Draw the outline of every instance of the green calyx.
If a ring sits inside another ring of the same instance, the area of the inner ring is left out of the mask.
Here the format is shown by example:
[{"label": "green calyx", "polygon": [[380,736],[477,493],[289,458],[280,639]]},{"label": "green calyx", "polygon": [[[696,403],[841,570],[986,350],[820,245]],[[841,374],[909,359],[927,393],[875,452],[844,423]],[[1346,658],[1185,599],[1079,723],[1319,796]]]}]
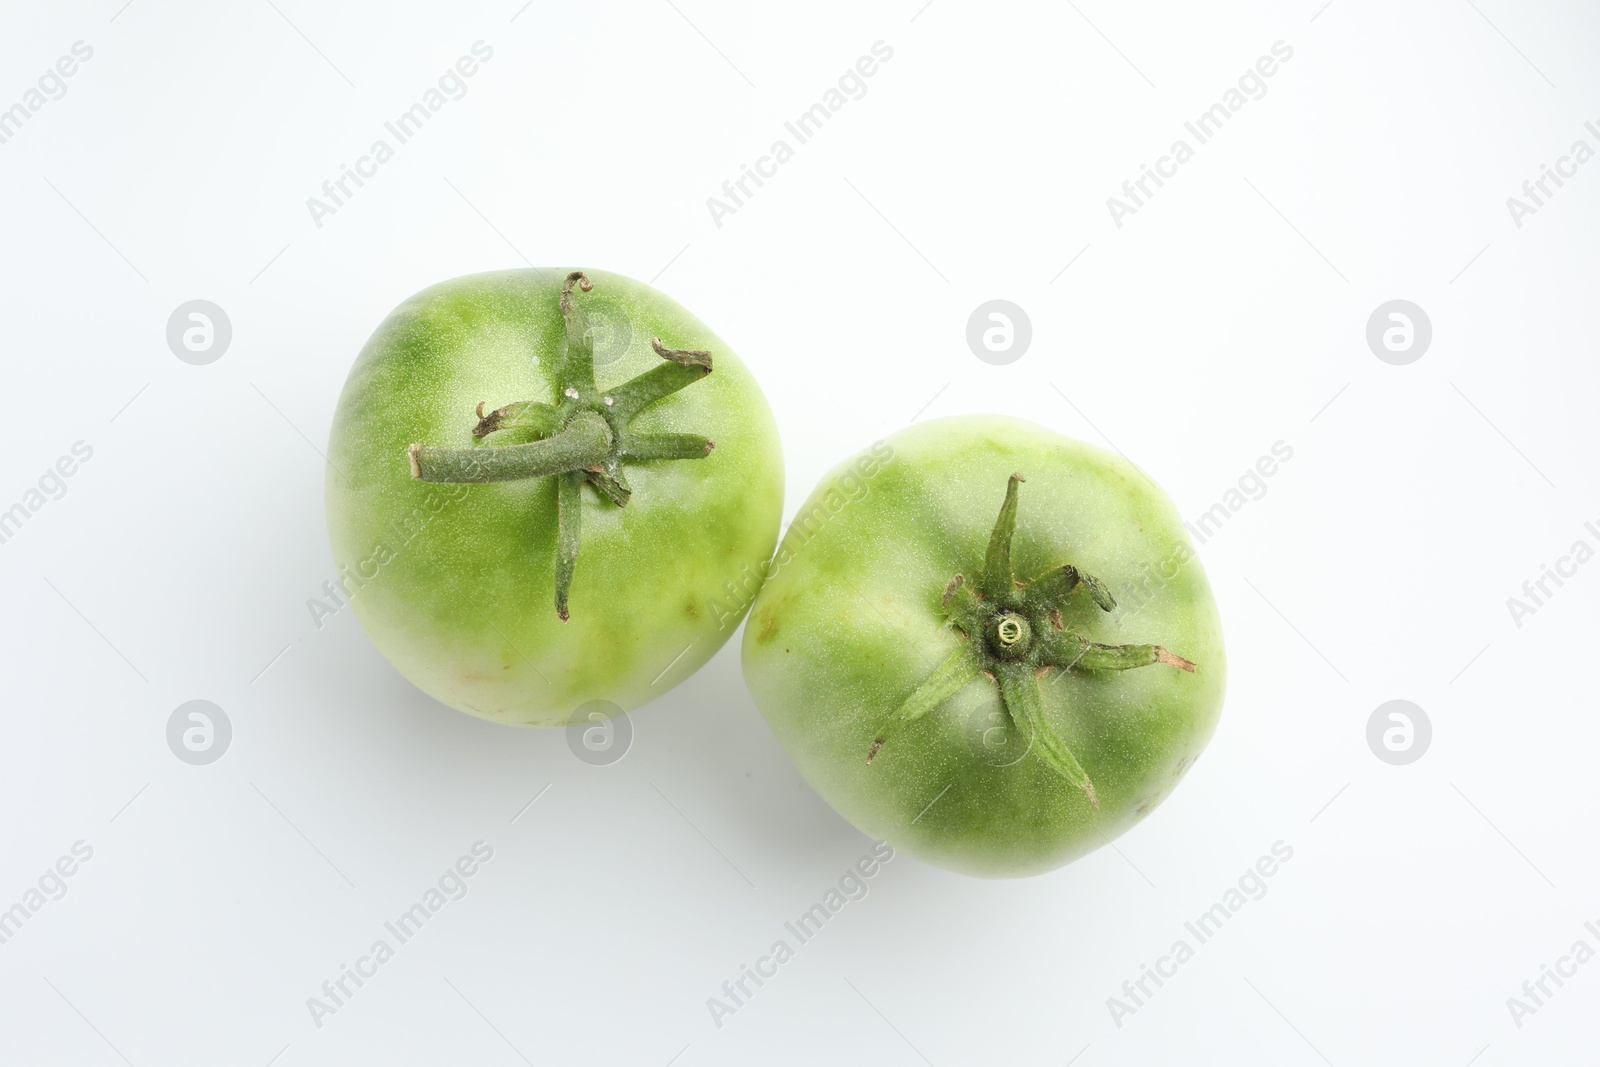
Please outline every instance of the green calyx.
[{"label": "green calyx", "polygon": [[1116,606],[1106,585],[1069,564],[1052,567],[1024,584],[1013,575],[1011,549],[1016,526],[1018,485],[1026,479],[1014,473],[1008,481],[1004,503],[992,532],[981,573],[972,582],[959,573],[946,586],[942,602],[948,621],[965,639],[904,702],[873,740],[866,757],[869,765],[892,734],[954,696],[980,674],[995,682],[1012,723],[1028,737],[1035,755],[1084,793],[1092,807],[1099,807],[1091,779],[1044,715],[1039,680],[1050,671],[1125,670],[1161,663],[1193,673],[1195,664],[1157,645],[1106,645],[1066,628],[1061,611],[1080,590],[1105,612]]},{"label": "green calyx", "polygon": [[[568,274],[559,298],[567,339],[566,355],[557,372],[557,395],[553,404],[536,401],[515,402],[485,414],[483,404],[478,404],[473,448],[444,448],[413,444],[407,449],[412,477],[429,482],[484,483],[546,477],[557,478],[558,523],[555,568],[555,610],[563,623],[569,619],[568,597],[579,548],[582,488],[586,484],[619,508],[627,504],[632,495],[623,468],[633,462],[706,458],[715,446],[711,439],[694,434],[633,432],[631,422],[642,410],[712,373],[712,358],[706,351],[667,348],[658,337],[651,344],[663,363],[614,388],[600,391],[595,382],[592,336],[582,307],[573,298],[574,286],[587,293],[595,286],[581,270]],[[510,430],[517,443],[498,443],[491,437]]]}]

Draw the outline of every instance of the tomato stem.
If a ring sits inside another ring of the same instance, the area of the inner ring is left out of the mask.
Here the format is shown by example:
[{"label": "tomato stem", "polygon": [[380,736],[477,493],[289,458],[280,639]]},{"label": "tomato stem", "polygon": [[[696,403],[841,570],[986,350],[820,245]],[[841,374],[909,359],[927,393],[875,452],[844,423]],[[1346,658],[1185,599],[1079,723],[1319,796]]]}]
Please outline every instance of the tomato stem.
[{"label": "tomato stem", "polygon": [[580,546],[582,475],[576,472],[565,472],[558,477],[558,530],[555,560],[555,591],[554,602],[557,615],[563,623],[569,620],[568,596]]},{"label": "tomato stem", "polygon": [[901,727],[915,721],[952,697],[979,675],[983,664],[969,642],[963,642],[961,646],[944,659],[924,683],[906,699],[891,720],[880,730],[870,746],[867,758],[869,766],[888,738]]},{"label": "tomato stem", "polygon": [[708,455],[715,446],[715,441],[699,435],[675,433],[657,433],[653,434],[628,434],[623,437],[620,450],[623,457],[638,461],[662,459],[697,459]]},{"label": "tomato stem", "polygon": [[[633,494],[622,471],[625,462],[705,459],[715,447],[711,438],[689,433],[634,433],[629,425],[642,410],[709,375],[712,370],[712,355],[705,350],[671,348],[655,337],[651,348],[664,362],[606,392],[597,389],[594,374],[593,340],[583,308],[573,291],[591,292],[595,285],[582,270],[567,273],[558,299],[566,335],[566,349],[557,373],[555,405],[530,400],[510,403],[484,415],[485,403],[478,404],[471,438],[482,447],[448,448],[413,444],[407,449],[411,475],[423,481],[477,484],[554,476],[558,479],[555,608],[563,623],[569,618],[568,597],[578,555],[583,484],[590,484],[599,495],[618,507],[626,506]],[[516,431],[535,440],[501,444],[488,439],[503,431]]]},{"label": "tomato stem", "polygon": [[514,429],[529,430],[536,437],[547,437],[557,432],[562,426],[560,409],[535,401],[511,403],[488,414],[483,414],[484,403],[479,403],[477,413],[479,421],[472,431],[473,438],[479,440],[501,430]]},{"label": "tomato stem", "polygon": [[1048,766],[1083,791],[1092,808],[1099,808],[1094,786],[1089,776],[1045,715],[1037,679],[1032,669],[1022,664],[1010,663],[997,666],[997,677],[1003,701],[1013,721],[1029,738],[1031,750]]},{"label": "tomato stem", "polygon": [[1197,665],[1157,644],[1100,644],[1066,627],[1063,613],[1080,587],[1101,611],[1111,611],[1116,603],[1105,583],[1069,564],[1052,567],[1025,584],[1016,583],[1011,559],[1018,509],[1018,488],[1025,478],[1018,472],[1008,478],[1005,497],[989,539],[981,573],[972,581],[957,573],[945,587],[942,603],[951,625],[966,638],[906,700],[870,743],[867,762],[871,764],[891,735],[951,698],[979,674],[995,682],[1012,723],[1029,737],[1030,752],[1083,793],[1091,807],[1099,808],[1093,782],[1045,713],[1038,679],[1052,669],[1064,672],[1133,669],[1160,663],[1194,674]]},{"label": "tomato stem", "polygon": [[1191,673],[1196,673],[1196,665],[1158,645],[1141,644],[1108,645],[1090,641],[1078,634],[1067,632],[1050,634],[1042,644],[1038,660],[1043,666],[1062,669],[1107,670],[1125,670],[1163,663]]},{"label": "tomato stem", "polygon": [[482,483],[516,480],[554,475],[603,463],[612,444],[612,433],[604,419],[590,412],[581,412],[560,431],[552,436],[532,442],[491,448],[439,448],[414,444],[408,449],[413,476],[427,482]]},{"label": "tomato stem", "polygon": [[586,292],[593,291],[593,284],[583,271],[573,271],[566,277],[560,297],[560,310],[564,320],[568,344],[562,375],[565,395],[571,396],[575,391],[581,398],[594,393],[593,340],[587,326],[587,317],[574,304],[571,294],[575,282]]},{"label": "tomato stem", "polygon": [[1011,556],[1011,550],[1016,524],[1018,485],[1026,479],[1019,473],[1013,473],[1008,480],[1004,502],[990,537],[983,572],[979,584],[983,597],[996,603],[1004,603],[1014,596],[1014,579]]},{"label": "tomato stem", "polygon": [[631,420],[640,410],[712,373],[709,354],[701,351],[667,349],[658,338],[652,341],[652,347],[666,362],[607,392],[601,401],[611,418],[623,424]]},{"label": "tomato stem", "polygon": [[1048,609],[1060,605],[1079,587],[1083,587],[1098,606],[1105,611],[1112,611],[1117,603],[1101,581],[1077,570],[1074,566],[1067,564],[1042,574],[1027,585],[1022,594],[1023,605],[1030,610]]},{"label": "tomato stem", "polygon": [[995,655],[1004,660],[1018,660],[1026,657],[1032,646],[1032,627],[1024,615],[1008,612],[1003,612],[993,616],[986,621],[983,632],[986,644]]}]

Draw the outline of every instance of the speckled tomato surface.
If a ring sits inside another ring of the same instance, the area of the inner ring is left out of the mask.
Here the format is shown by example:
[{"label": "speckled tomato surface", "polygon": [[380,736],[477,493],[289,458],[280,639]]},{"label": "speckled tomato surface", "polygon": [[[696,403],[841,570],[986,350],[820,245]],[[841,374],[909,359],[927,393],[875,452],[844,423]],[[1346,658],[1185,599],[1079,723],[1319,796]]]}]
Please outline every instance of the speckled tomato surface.
[{"label": "speckled tomato surface", "polygon": [[1218,721],[1226,678],[1222,632],[1210,588],[1171,502],[1141,472],[1119,457],[1019,420],[985,415],[932,421],[900,433],[840,466],[821,483],[791,525],[749,618],[742,648],[746,680],[777,738],[816,791],[861,830],[930,863],[981,876],[1025,876],[1059,867],[1126,831],[1166,797],[1203,750]]},{"label": "speckled tomato surface", "polygon": [[781,514],[783,481],[779,441],[772,414],[755,380],[726,344],[679,304],[642,283],[604,272],[514,270],[459,278],[427,289],[404,302],[380,325],[352,367],[334,418],[325,491],[329,533],[342,584],[361,623],[382,653],[415,685],[453,708],[507,724],[558,725],[591,700],[632,710],[691,675],[733,634],[749,599],[738,591],[771,555]]}]

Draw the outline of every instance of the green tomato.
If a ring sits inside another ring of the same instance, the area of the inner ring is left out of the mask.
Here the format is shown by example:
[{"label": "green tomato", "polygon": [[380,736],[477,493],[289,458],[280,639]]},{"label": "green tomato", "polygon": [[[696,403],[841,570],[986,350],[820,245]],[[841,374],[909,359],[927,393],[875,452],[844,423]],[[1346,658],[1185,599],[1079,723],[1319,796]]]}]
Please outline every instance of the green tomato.
[{"label": "green tomato", "polygon": [[340,583],[368,635],[399,671],[426,693],[459,710],[510,725],[561,725],[581,707],[630,710],[667,691],[705,663],[737,628],[776,540],[783,499],[781,452],[772,413],[752,376],[720,339],[674,301],[640,282],[601,272],[514,270],[459,278],[424,290],[397,308],[373,334],[352,369],[335,413],[328,454],[327,515]]},{"label": "green tomato", "polygon": [[1225,671],[1220,622],[1206,578],[1170,500],[1135,467],[1118,457],[1016,419],[982,416],[930,421],[880,442],[826,476],[791,524],[746,626],[742,657],[747,683],[775,735],[812,787],[860,830],[926,862],[985,877],[1031,875],[1064,865],[1131,828],[1171,791],[1208,742],[1220,715]]}]

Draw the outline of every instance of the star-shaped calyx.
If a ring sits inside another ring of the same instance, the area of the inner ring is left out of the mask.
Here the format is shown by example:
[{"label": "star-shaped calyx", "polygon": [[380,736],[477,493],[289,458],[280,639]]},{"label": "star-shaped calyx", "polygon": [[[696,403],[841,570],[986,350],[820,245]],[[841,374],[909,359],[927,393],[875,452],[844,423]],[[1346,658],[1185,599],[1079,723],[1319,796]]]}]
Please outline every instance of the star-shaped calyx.
[{"label": "star-shaped calyx", "polygon": [[[566,330],[566,353],[555,374],[557,395],[553,405],[537,401],[515,402],[484,415],[485,404],[478,404],[471,448],[444,448],[413,444],[407,449],[412,476],[427,482],[480,483],[547,477],[557,478],[557,540],[555,564],[555,610],[563,623],[569,618],[568,597],[579,549],[582,488],[587,483],[618,508],[627,505],[632,493],[623,472],[625,464],[656,460],[704,459],[714,448],[713,440],[696,434],[634,432],[630,423],[642,410],[712,373],[712,358],[707,351],[668,348],[656,337],[651,347],[665,362],[612,389],[600,391],[595,384],[593,341],[584,312],[573,297],[574,286],[587,293],[595,286],[581,270],[567,276],[558,299]],[[496,444],[490,436],[508,430],[520,431],[520,443]]]},{"label": "star-shaped calyx", "polygon": [[1026,583],[1015,581],[1012,565],[1012,543],[1016,527],[1019,484],[1025,480],[1021,474],[1010,475],[1004,501],[990,538],[982,570],[971,582],[962,574],[954,575],[944,590],[943,605],[949,622],[965,639],[904,702],[873,739],[866,757],[869,765],[893,734],[951,698],[981,674],[997,684],[1006,711],[1041,760],[1084,793],[1092,806],[1099,807],[1092,780],[1044,714],[1038,681],[1051,670],[1080,671],[1126,670],[1160,663],[1194,673],[1196,665],[1158,645],[1138,644],[1110,645],[1095,642],[1065,626],[1062,609],[1081,589],[1103,612],[1114,609],[1115,601],[1103,583],[1070,564],[1053,566]]}]

